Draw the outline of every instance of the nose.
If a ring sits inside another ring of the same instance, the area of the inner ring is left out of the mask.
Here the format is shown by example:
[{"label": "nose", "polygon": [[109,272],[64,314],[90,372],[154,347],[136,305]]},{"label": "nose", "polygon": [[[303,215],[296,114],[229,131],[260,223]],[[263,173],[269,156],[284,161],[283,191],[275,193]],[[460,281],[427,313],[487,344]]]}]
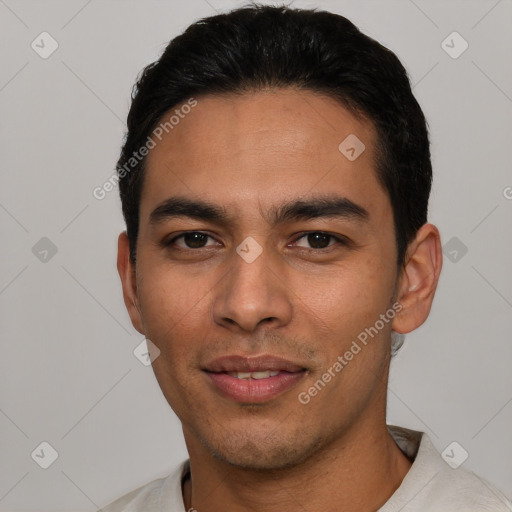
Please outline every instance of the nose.
[{"label": "nose", "polygon": [[292,315],[292,304],[290,300],[291,291],[287,288],[285,272],[265,248],[254,261],[248,262],[235,252],[232,257],[232,265],[230,270],[219,284],[214,298],[213,309],[214,320],[217,324],[228,328],[251,332],[264,324],[275,328],[284,326],[290,322]]}]

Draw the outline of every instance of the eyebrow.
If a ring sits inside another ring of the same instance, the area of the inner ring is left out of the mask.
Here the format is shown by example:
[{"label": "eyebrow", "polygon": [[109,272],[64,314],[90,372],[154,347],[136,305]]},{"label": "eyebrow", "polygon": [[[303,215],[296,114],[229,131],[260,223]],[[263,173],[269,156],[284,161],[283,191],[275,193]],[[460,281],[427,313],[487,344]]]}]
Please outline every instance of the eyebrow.
[{"label": "eyebrow", "polygon": [[[288,202],[278,207],[271,208],[265,216],[270,224],[275,225],[287,222],[322,218],[345,219],[367,222],[370,216],[366,209],[347,198],[336,196],[321,196],[309,198],[305,200],[296,200]],[[171,197],[159,204],[150,214],[150,224],[157,224],[175,218],[184,217],[226,225],[235,224],[235,217],[228,214],[224,207],[202,200],[179,197]]]}]

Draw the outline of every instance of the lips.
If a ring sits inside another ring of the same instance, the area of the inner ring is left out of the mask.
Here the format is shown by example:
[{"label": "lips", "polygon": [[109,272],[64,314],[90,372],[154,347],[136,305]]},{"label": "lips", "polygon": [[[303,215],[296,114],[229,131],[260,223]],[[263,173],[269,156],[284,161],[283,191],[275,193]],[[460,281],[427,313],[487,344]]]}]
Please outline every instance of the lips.
[{"label": "lips", "polygon": [[241,403],[250,404],[263,403],[273,399],[294,387],[305,375],[306,369],[298,364],[278,357],[268,356],[245,357],[233,355],[217,359],[206,365],[204,370],[215,390],[219,392],[224,396]]}]

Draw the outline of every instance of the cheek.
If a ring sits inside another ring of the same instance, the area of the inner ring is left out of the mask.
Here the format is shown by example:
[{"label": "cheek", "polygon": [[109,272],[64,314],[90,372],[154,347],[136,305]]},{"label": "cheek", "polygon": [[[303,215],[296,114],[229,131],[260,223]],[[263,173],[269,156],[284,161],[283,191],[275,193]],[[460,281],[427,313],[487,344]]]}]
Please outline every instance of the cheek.
[{"label": "cheek", "polygon": [[191,286],[191,281],[182,270],[174,271],[161,265],[147,265],[138,285],[141,313],[147,338],[151,339],[163,353],[167,353],[175,360],[186,361],[187,357],[178,357],[189,355],[195,344],[200,344],[203,338],[207,333],[207,320],[209,313],[209,287],[195,282]]},{"label": "cheek", "polygon": [[140,270],[138,277],[137,286],[142,312],[150,327],[163,322],[172,325],[180,321],[198,300],[198,284],[191,286],[187,271],[162,260],[162,258],[151,257],[141,258],[138,263]]},{"label": "cheek", "polygon": [[364,328],[374,324],[381,314],[388,310],[394,286],[393,274],[379,258],[364,257],[355,265],[338,266],[328,273],[314,276],[302,277],[300,285],[301,292],[296,295],[301,299],[296,303],[306,317],[310,317],[314,323],[330,332],[334,336],[340,336],[340,342],[356,335]]},{"label": "cheek", "polygon": [[[389,270],[376,263],[371,265],[366,264],[356,269],[347,269],[334,275],[322,285],[322,293],[315,294],[314,301],[316,305],[313,315],[306,307],[304,312],[317,329],[314,342],[322,356],[323,367],[318,369],[312,376],[313,383],[319,379],[330,382],[322,392],[322,398],[315,402],[319,408],[335,406],[351,415],[358,408],[365,405],[378,385],[384,378],[387,361],[388,345],[387,340],[391,327],[391,317],[383,324],[380,316],[389,311],[393,285],[393,280]],[[332,374],[325,374],[330,370]]]},{"label": "cheek", "polygon": [[188,286],[187,279],[176,273],[154,265],[149,266],[140,283],[139,289],[140,305],[146,336],[160,349],[160,354],[152,363],[153,370],[162,392],[173,409],[181,417],[196,399],[194,392],[197,388],[198,369],[194,366],[195,357],[205,340],[208,333],[206,322],[209,296],[197,286]]}]

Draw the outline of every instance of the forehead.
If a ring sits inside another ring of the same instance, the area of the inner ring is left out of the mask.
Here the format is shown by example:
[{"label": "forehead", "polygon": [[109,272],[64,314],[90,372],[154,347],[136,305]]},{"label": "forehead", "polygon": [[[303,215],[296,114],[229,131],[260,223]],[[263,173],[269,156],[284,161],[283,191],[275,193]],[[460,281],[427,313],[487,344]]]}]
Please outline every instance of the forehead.
[{"label": "forehead", "polygon": [[[386,202],[387,197],[376,177],[375,168],[375,132],[371,123],[363,118],[356,117],[336,100],[314,92],[289,89],[198,97],[196,105],[165,133],[148,155],[142,198],[150,198],[152,205],[164,200],[170,195],[180,194],[230,204],[237,208],[257,202],[264,207],[311,193],[338,193],[356,198],[364,204]],[[162,118],[163,122],[180,106],[178,105]]]}]

